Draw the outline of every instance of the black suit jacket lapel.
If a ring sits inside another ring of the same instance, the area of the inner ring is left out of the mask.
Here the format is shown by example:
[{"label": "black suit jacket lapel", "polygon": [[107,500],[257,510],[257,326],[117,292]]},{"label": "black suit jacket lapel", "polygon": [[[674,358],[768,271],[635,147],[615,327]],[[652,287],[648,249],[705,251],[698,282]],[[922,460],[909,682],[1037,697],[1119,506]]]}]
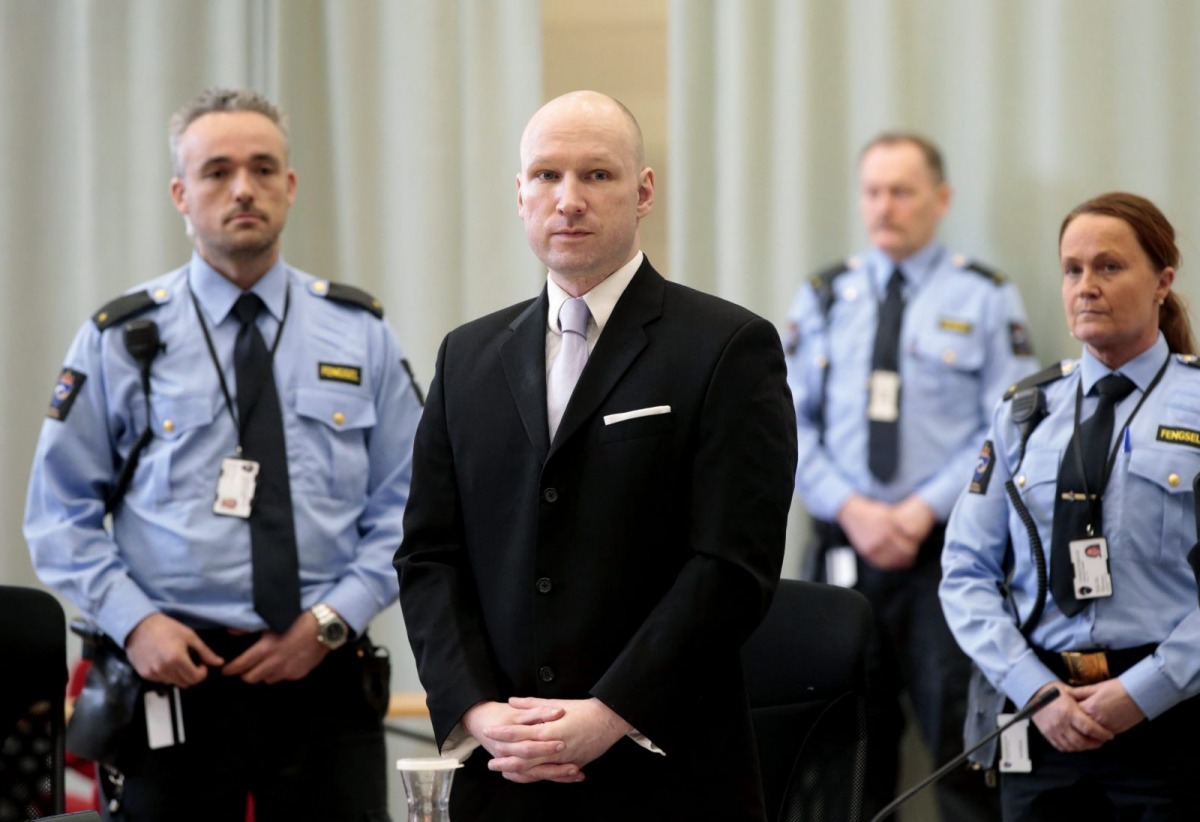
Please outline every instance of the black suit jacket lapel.
[{"label": "black suit jacket lapel", "polygon": [[665,281],[645,259],[618,301],[583,371],[567,406],[550,450],[551,454],[589,418],[649,343],[644,327],[661,316]]},{"label": "black suit jacket lapel", "polygon": [[550,446],[547,414],[545,353],[547,298],[545,288],[540,296],[509,325],[510,336],[500,344],[500,354],[504,372],[529,440],[539,457],[544,460]]}]

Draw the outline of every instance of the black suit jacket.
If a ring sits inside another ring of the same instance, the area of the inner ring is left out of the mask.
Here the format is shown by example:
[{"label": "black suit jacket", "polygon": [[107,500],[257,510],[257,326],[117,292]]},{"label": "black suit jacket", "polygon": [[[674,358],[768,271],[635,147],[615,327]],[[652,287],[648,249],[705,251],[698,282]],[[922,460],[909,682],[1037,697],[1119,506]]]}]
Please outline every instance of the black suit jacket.
[{"label": "black suit jacket", "polygon": [[[779,575],[796,461],[795,425],[780,341],[772,325],[740,307],[665,280],[645,261],[616,305],[573,393],[553,443],[548,438],[545,373],[546,295],[467,324],[445,337],[417,438],[404,541],[396,558],[402,608],[440,745],[472,704],[515,696],[602,700],[667,753],[664,758],[624,740],[587,768],[581,785],[515,785],[486,770],[487,752],[476,751],[456,777],[452,819],[521,818],[540,812],[562,819],[661,818],[762,818],[757,769],[737,652],[768,608]],[[604,415],[669,405],[670,412],[605,425]]]}]

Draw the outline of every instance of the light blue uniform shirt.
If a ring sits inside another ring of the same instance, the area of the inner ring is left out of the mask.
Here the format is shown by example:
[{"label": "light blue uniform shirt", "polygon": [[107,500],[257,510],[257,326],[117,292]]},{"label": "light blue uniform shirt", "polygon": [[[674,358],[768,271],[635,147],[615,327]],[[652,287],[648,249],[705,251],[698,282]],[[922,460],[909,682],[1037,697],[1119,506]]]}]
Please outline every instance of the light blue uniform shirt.
[{"label": "light blue uniform shirt", "polygon": [[[967,260],[934,243],[902,262],[906,302],[901,337],[900,375],[899,464],[893,480],[883,484],[871,474],[868,464],[868,387],[878,313],[894,264],[878,249],[852,259],[833,283],[835,297],[827,319],[823,314],[811,283],[800,288],[790,313],[793,335],[788,347],[788,380],[797,408],[799,456],[795,491],[813,517],[831,521],[852,494],[895,503],[916,492],[943,522],[965,484],[986,431],[993,405],[1010,385],[1036,369],[1036,361],[1028,354],[1024,308],[1014,287],[966,267]],[[820,444],[817,420],[823,402],[826,422],[824,444]],[[830,371],[824,393],[821,387],[825,368]]]},{"label": "light blue uniform shirt", "polygon": [[[1048,592],[1042,617],[1030,637],[1035,645],[1049,651],[1129,648],[1158,642],[1158,650],[1118,678],[1145,715],[1152,718],[1200,690],[1200,614],[1196,580],[1185,556],[1196,540],[1193,480],[1200,471],[1200,371],[1169,354],[1161,333],[1156,345],[1118,370],[1138,387],[1115,408],[1114,442],[1121,442],[1104,497],[1102,535],[1108,540],[1113,595],[1089,601],[1075,617],[1064,617]],[[1073,432],[1076,388],[1081,384],[1085,394],[1080,419],[1088,419],[1098,398],[1086,392],[1111,371],[1085,350],[1081,361],[1064,363],[1068,375],[1043,387],[1049,414],[1030,434],[1024,461],[1016,468],[1021,436],[1012,421],[1012,402],[999,403],[988,438],[993,445],[994,463],[984,491],[964,493],[955,508],[948,527],[940,595],[949,626],[961,646],[997,688],[1019,706],[1056,676],[1039,661],[1017,627],[1032,611],[1038,586],[1027,533],[1003,488],[1016,467],[1015,484],[1036,524],[1048,567],[1058,470]],[[1012,592],[1017,614],[998,592],[997,583],[1004,578],[1005,548],[1011,536],[1013,551]],[[1123,434],[1122,428],[1169,355],[1172,361]],[[980,473],[988,462],[980,456]]]},{"label": "light blue uniform shirt", "polygon": [[[64,366],[86,376],[76,385],[65,420],[46,419],[41,430],[28,495],[24,529],[37,573],[46,584],[64,594],[120,644],[143,618],[159,610],[195,627],[221,626],[260,631],[267,626],[253,609],[249,526],[246,520],[212,513],[222,459],[236,455],[237,435],[188,288],[189,281],[213,341],[228,390],[236,406],[233,348],[240,323],[231,308],[242,292],[195,253],[188,265],[142,286],[160,303],[137,316],[157,323],[164,347],[151,366],[151,441],[107,530],[103,507],[124,459],[147,423],[138,367],[126,349],[120,325],[101,331],[90,321],[77,333]],[[391,559],[402,538],[402,515],[409,491],[412,441],[422,408],[396,339],[386,324],[366,310],[326,299],[320,282],[280,261],[252,288],[266,304],[256,320],[268,348],[274,343],[289,298],[288,314],[273,361],[284,421],[304,609],[325,601],[358,632],[399,594]],[[348,366],[350,370],[326,369],[324,379],[319,364]]]}]

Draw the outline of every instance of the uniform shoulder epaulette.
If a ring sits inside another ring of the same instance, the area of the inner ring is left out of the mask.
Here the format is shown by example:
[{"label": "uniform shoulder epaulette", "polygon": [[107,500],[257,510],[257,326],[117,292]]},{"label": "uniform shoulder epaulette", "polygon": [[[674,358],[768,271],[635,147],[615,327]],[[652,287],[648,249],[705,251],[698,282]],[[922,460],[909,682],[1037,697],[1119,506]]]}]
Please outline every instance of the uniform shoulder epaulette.
[{"label": "uniform shoulder epaulette", "polygon": [[1007,400],[1012,398],[1017,392],[1025,388],[1038,387],[1051,383],[1066,376],[1074,371],[1076,367],[1076,362],[1069,360],[1063,360],[1025,378],[1008,388],[1004,394],[1003,399]]},{"label": "uniform shoulder epaulette", "polygon": [[92,316],[92,320],[99,331],[103,331],[154,306],[162,304],[169,299],[169,292],[165,289],[159,288],[152,292],[148,290],[125,294],[109,302],[102,307]]},{"label": "uniform shoulder epaulette", "polygon": [[969,259],[964,255],[960,254],[955,254],[952,259],[952,263],[957,267],[967,271],[971,271],[984,277],[997,285],[1001,285],[1008,281],[1004,274],[977,261]]},{"label": "uniform shoulder epaulette", "polygon": [[312,283],[309,291],[314,294],[339,303],[363,309],[382,319],[384,315],[384,310],[379,300],[364,290],[348,284],[332,282],[327,280],[319,280]]},{"label": "uniform shoulder epaulette", "polygon": [[833,284],[836,278],[856,267],[853,260],[845,260],[826,268],[813,275],[810,279],[810,283],[817,295],[822,313],[828,315],[835,296]]},{"label": "uniform shoulder epaulette", "polygon": [[1176,353],[1175,359],[1182,364],[1192,368],[1200,369],[1200,357],[1194,354],[1186,354]]},{"label": "uniform shoulder epaulette", "polygon": [[810,277],[810,282],[815,289],[829,288],[833,282],[837,277],[852,269],[848,262],[844,260],[821,270]]}]

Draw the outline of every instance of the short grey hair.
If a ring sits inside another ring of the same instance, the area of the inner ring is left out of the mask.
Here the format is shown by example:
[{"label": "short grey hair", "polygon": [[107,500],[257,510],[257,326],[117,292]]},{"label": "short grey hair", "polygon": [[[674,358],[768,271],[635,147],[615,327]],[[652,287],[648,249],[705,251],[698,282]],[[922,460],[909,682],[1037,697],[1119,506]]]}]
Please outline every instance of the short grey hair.
[{"label": "short grey hair", "polygon": [[280,109],[263,95],[253,90],[212,88],[206,89],[175,112],[168,122],[168,139],[173,170],[176,176],[183,176],[183,166],[180,151],[180,142],[183,134],[194,121],[209,113],[249,111],[261,114],[269,119],[282,133],[286,149],[288,142],[288,132],[287,119]]}]

